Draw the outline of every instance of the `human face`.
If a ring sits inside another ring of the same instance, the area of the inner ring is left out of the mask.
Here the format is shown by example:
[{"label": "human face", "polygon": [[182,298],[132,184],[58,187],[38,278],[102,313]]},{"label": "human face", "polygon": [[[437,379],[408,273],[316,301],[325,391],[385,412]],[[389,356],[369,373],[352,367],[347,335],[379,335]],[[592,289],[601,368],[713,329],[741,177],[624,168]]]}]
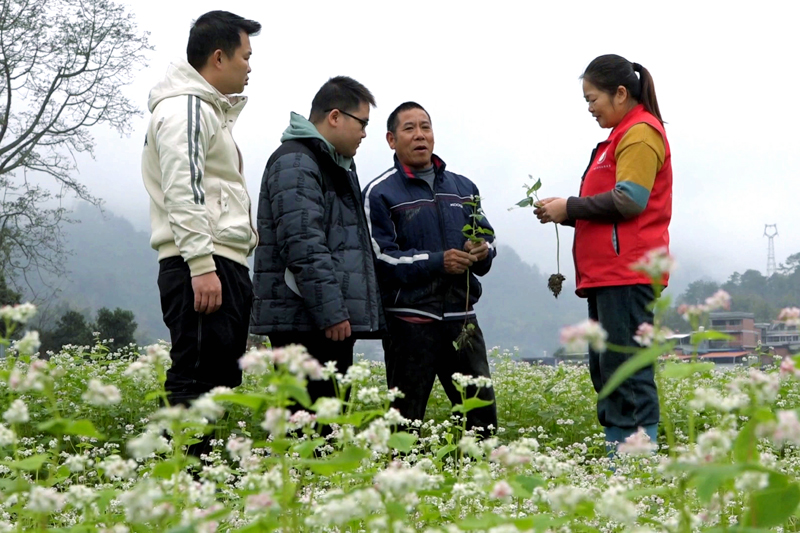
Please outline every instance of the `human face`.
[{"label": "human face", "polygon": [[366,125],[369,121],[370,107],[368,103],[362,101],[357,110],[350,112],[346,112],[339,110],[335,118],[336,130],[336,138],[335,149],[342,155],[350,158],[354,157],[359,147],[361,142],[366,136]]},{"label": "human face", "polygon": [[248,84],[249,74],[251,71],[249,64],[249,60],[252,54],[249,36],[243,30],[240,34],[240,46],[236,49],[231,57],[220,51],[221,83],[224,87],[223,94],[238,94],[244,92],[244,87]]},{"label": "human face", "polygon": [[390,146],[395,152],[400,162],[404,165],[414,170],[422,170],[431,166],[434,143],[434,136],[430,119],[428,115],[424,110],[417,108],[403,111],[398,116],[398,121],[396,132],[387,132],[387,140]]},{"label": "human face", "polygon": [[626,89],[621,85],[613,96],[601,90],[585,79],[583,81],[583,89],[584,97],[588,104],[588,110],[597,121],[601,128],[613,128],[617,126],[633,105],[629,105],[631,101]]}]

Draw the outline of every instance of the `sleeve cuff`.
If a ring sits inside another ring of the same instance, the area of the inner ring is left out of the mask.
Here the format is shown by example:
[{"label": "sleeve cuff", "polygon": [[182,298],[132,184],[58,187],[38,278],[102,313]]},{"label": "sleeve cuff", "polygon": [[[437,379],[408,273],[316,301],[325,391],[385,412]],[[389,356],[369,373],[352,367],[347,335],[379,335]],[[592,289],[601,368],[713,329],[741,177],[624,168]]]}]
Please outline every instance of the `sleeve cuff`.
[{"label": "sleeve cuff", "polygon": [[433,252],[429,254],[429,264],[432,271],[437,272],[444,272],[444,252]]},{"label": "sleeve cuff", "polygon": [[216,271],[216,267],[213,255],[206,255],[204,256],[196,257],[188,260],[187,262],[189,266],[192,278],[198,276],[211,272]]}]

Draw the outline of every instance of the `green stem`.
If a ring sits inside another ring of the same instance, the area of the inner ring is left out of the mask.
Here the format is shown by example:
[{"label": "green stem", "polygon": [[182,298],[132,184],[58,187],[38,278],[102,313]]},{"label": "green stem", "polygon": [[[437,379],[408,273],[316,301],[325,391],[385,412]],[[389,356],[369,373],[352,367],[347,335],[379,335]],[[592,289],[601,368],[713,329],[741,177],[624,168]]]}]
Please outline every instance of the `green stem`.
[{"label": "green stem", "polygon": [[558,224],[555,224],[555,228],[557,243],[557,273],[560,274],[560,242],[558,228]]}]

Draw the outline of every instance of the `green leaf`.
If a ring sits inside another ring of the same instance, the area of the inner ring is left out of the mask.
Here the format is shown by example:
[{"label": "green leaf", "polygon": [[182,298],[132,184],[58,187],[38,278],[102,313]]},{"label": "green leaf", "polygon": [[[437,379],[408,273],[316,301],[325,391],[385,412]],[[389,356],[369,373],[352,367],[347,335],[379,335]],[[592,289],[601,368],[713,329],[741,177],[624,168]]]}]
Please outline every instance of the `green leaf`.
[{"label": "green leaf", "polygon": [[255,411],[258,411],[264,403],[265,399],[263,396],[253,394],[231,393],[227,393],[223,394],[218,394],[214,395],[213,399],[218,402],[227,402],[247,407]]},{"label": "green leaf", "polygon": [[767,408],[761,408],[755,412],[747,423],[738,434],[734,443],[733,451],[734,461],[741,463],[759,462],[760,456],[757,446],[757,441],[756,430],[759,425],[765,422],[775,419],[775,415]]},{"label": "green leaf", "polygon": [[325,459],[306,459],[301,462],[310,468],[314,473],[325,476],[331,475],[335,473],[351,472],[355,470],[359,467],[362,460],[369,457],[370,453],[366,450],[352,446],[345,449],[341,452]]},{"label": "green leaf", "polygon": [[304,441],[296,445],[291,449],[301,457],[301,458],[305,459],[311,456],[316,448],[325,444],[326,440],[327,439],[321,438],[316,439]]},{"label": "green leaf", "polygon": [[29,492],[31,484],[23,478],[19,477],[14,478],[0,478],[0,488],[5,496],[18,492]]},{"label": "green leaf", "polygon": [[515,205],[519,207],[527,207],[532,206],[535,200],[533,197],[528,197],[516,203]]},{"label": "green leaf", "polygon": [[734,464],[730,465],[704,465],[696,470],[696,474],[690,479],[690,485],[697,487],[697,497],[704,503],[708,503],[712,497],[720,488],[723,484],[734,479],[747,469],[744,465]]},{"label": "green leaf", "polygon": [[409,453],[417,439],[416,435],[401,431],[392,434],[388,441],[388,446],[401,452],[405,453]]},{"label": "green leaf", "polygon": [[145,402],[149,402],[157,399],[161,397],[162,394],[161,391],[153,391],[144,396],[144,400]]},{"label": "green leaf", "polygon": [[538,191],[541,187],[542,186],[541,179],[537,179],[536,183],[531,187],[532,191]]},{"label": "green leaf", "polygon": [[4,461],[1,463],[12,468],[29,471],[34,471],[39,470],[46,461],[50,458],[49,454],[37,454],[18,461],[10,461],[8,462]]},{"label": "green leaf", "polygon": [[278,393],[282,392],[299,403],[303,408],[309,409],[311,405],[311,398],[306,388],[301,386],[296,383],[289,382],[285,382],[278,385]]},{"label": "green leaf", "polygon": [[569,522],[569,518],[565,517],[555,518],[548,515],[541,514],[539,515],[528,516],[524,518],[519,518],[512,521],[519,531],[533,530],[537,532],[542,532],[555,529]]},{"label": "green leaf", "polygon": [[707,330],[700,332],[696,332],[691,335],[691,344],[697,344],[705,340],[711,341],[712,340],[733,340],[733,337],[727,334],[714,330]]},{"label": "green leaf", "polygon": [[88,437],[98,439],[105,439],[105,436],[98,431],[90,420],[86,419],[71,421],[68,421],[64,430],[65,434]]},{"label": "green leaf", "polygon": [[385,506],[388,515],[394,519],[401,521],[405,521],[407,514],[405,506],[397,502],[387,502]]},{"label": "green leaf", "polygon": [[463,404],[456,404],[451,407],[451,412],[455,412],[466,413],[475,409],[493,404],[493,401],[482,400],[478,398],[467,398]]},{"label": "green leaf", "polygon": [[175,472],[180,470],[180,463],[178,459],[172,459],[172,460],[161,462],[154,467],[152,471],[152,476],[155,477],[165,479],[170,479],[175,473]]},{"label": "green leaf", "polygon": [[697,373],[705,373],[715,368],[715,363],[711,362],[681,363],[670,362],[666,364],[661,374],[666,378],[675,379],[683,379]]},{"label": "green leaf", "polygon": [[775,488],[769,487],[763,490],[753,493],[750,499],[750,507],[744,518],[743,523],[749,526],[766,528],[770,528],[782,525],[793,515],[800,503],[800,485],[796,483],[790,483],[785,486]]},{"label": "green leaf", "polygon": [[495,514],[483,514],[485,515],[468,517],[462,520],[458,523],[458,527],[463,531],[482,530],[486,530],[506,523],[505,518]]},{"label": "green leaf", "polygon": [[598,399],[602,399],[606,397],[628,378],[640,370],[655,363],[659,357],[670,349],[671,345],[655,345],[639,351],[619,367],[611,377],[598,395]]},{"label": "green leaf", "polygon": [[444,456],[457,450],[457,446],[453,444],[449,444],[444,446],[437,451],[436,456],[437,460],[441,461]]}]

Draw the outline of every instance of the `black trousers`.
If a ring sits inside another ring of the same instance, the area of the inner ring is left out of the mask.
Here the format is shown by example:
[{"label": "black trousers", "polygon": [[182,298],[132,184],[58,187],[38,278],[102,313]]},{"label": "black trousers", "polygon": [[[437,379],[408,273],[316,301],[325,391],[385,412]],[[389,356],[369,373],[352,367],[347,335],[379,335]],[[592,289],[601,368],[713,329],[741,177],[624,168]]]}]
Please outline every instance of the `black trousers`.
[{"label": "black trousers", "polygon": [[[620,346],[639,348],[633,338],[640,324],[653,322],[653,313],[646,308],[654,299],[653,287],[642,285],[617,286],[596,288],[588,290],[589,318],[598,321],[608,333],[607,342]],[[597,415],[602,426],[636,429],[640,426],[647,426],[659,423],[659,402],[653,367],[649,365],[626,380],[608,396],[597,403]],[[589,349],[590,373],[594,388],[599,393],[617,369],[634,355],[610,350],[599,353]]]},{"label": "black trousers", "polygon": [[187,405],[190,401],[217,386],[235,387],[241,384],[242,376],[238,361],[246,350],[249,322],[253,296],[252,285],[247,267],[226,258],[213,256],[222,288],[222,306],[212,314],[200,314],[194,311],[194,294],[189,267],[181,257],[164,258],[160,263],[158,282],[164,321],[170,332],[172,367],[168,372],[165,388],[169,394],[169,403]]},{"label": "black trousers", "polygon": [[[452,344],[462,330],[463,320],[439,321],[420,324],[410,323],[392,316],[388,320],[389,336],[383,342],[385,357],[388,388],[397,387],[405,396],[396,400],[393,405],[403,416],[412,420],[424,420],[428,400],[437,376],[452,404],[461,404],[461,395],[454,385],[451,376],[457,372],[465,375],[491,377],[484,338],[476,318],[470,318],[468,322],[475,325],[475,335],[470,338],[471,344],[465,344],[458,352]],[[495,403],[467,412],[467,428],[480,427],[484,436],[489,434],[488,425],[498,428]],[[494,387],[480,389],[478,396],[482,400],[495,401]],[[475,396],[475,387],[468,387],[467,398]]]},{"label": "black trousers", "polygon": [[[314,332],[294,332],[269,334],[270,343],[275,347],[282,347],[292,344],[296,344],[304,346],[312,357],[316,358],[322,365],[329,361],[334,361],[338,372],[344,374],[353,363],[355,338],[351,337],[341,341],[333,341],[325,337],[324,331],[316,331]],[[312,404],[318,399],[324,397],[336,397],[333,381],[329,380],[308,380],[307,388]],[[296,405],[294,410],[302,408]]]}]

